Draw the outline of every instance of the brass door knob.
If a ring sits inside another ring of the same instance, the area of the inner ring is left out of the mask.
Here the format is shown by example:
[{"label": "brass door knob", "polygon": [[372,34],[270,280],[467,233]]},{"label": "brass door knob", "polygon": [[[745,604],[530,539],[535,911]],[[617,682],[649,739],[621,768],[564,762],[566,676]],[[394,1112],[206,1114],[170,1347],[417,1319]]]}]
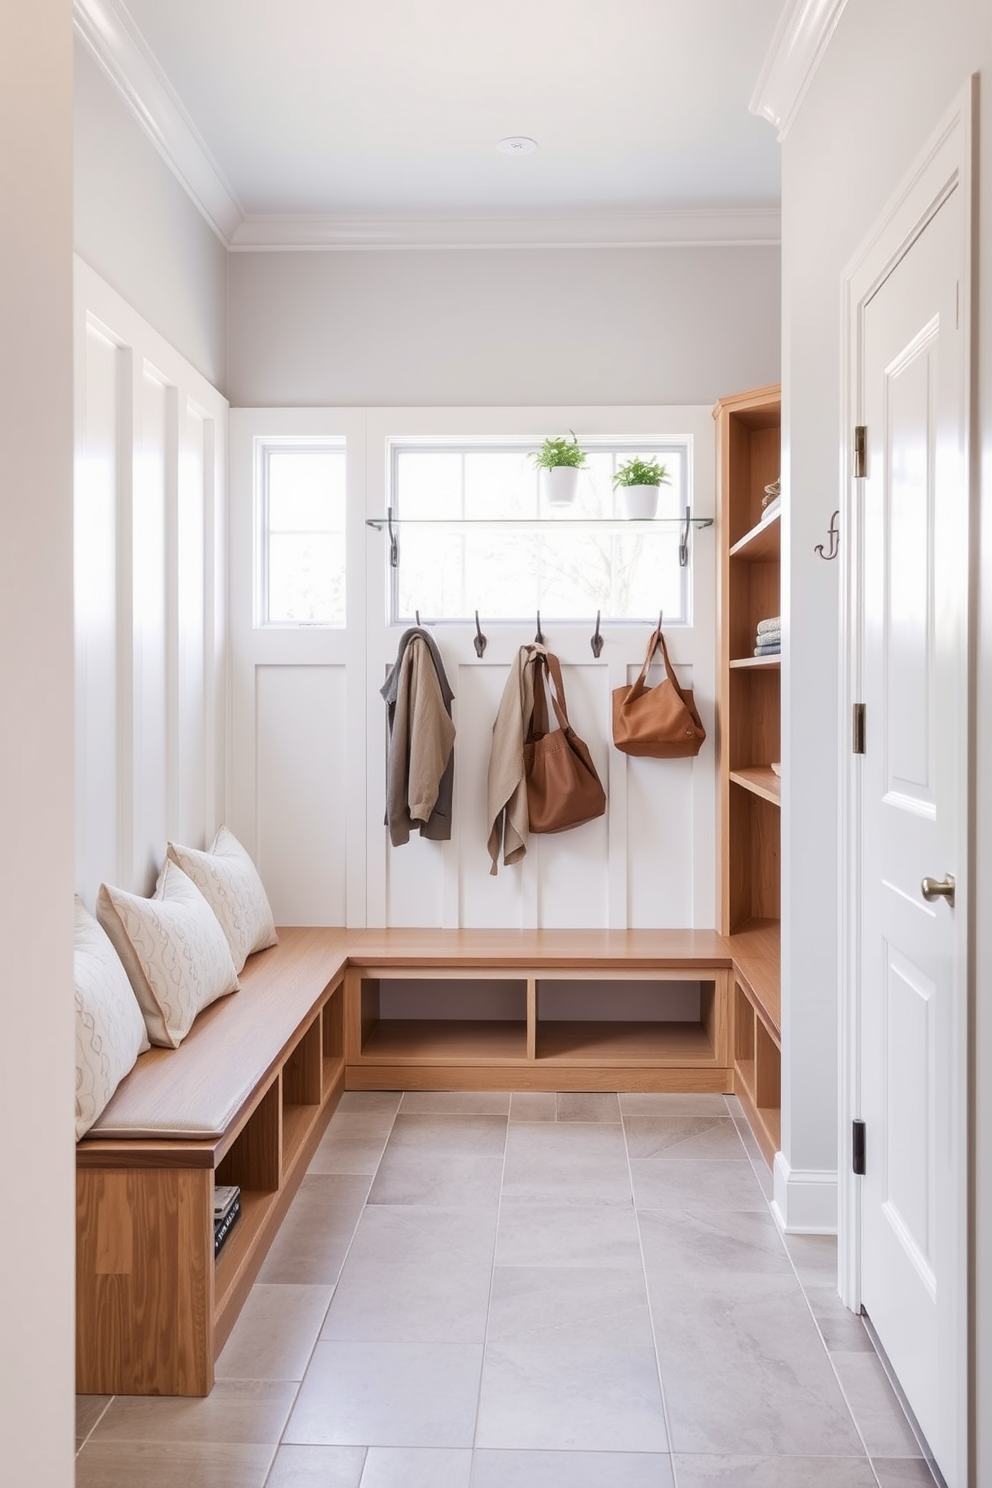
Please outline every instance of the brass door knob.
[{"label": "brass door knob", "polygon": [[942,881],[929,877],[924,877],[921,882],[921,890],[923,898],[929,902],[933,902],[940,898],[945,898],[952,907],[955,901],[955,878],[951,875],[947,875]]}]

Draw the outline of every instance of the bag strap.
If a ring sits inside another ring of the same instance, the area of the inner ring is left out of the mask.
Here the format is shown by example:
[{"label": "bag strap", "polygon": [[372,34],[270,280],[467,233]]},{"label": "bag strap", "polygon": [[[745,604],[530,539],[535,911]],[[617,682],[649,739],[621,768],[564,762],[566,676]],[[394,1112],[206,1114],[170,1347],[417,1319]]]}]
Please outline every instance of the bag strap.
[{"label": "bag strap", "polygon": [[680,699],[684,700],[684,696],[669,657],[662,630],[658,628],[653,631],[649,641],[645,658],[640,674],[628,692],[628,700],[632,701],[644,691],[647,673],[658,649],[660,648],[667,678],[672,685]]},{"label": "bag strap", "polygon": [[549,718],[546,699],[549,694],[560,727],[565,730],[569,727],[563,679],[559,659],[552,652],[538,651],[534,658],[535,673],[534,678],[534,705],[531,729],[532,736],[542,737],[549,732]]}]

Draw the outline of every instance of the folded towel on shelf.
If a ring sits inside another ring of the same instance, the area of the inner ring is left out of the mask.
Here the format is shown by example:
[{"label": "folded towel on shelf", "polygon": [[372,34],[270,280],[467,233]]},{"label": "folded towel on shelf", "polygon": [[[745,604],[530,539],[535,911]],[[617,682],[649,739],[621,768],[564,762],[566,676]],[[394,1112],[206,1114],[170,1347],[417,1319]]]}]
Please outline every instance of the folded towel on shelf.
[{"label": "folded towel on shelf", "polygon": [[773,500],[780,496],[781,490],[780,478],[764,487],[764,496],[761,505],[766,506]]},{"label": "folded towel on shelf", "polygon": [[781,643],[779,639],[773,642],[764,642],[756,646],[754,650],[754,655],[758,656],[776,654],[780,654],[781,650]]},{"label": "folded towel on shelf", "polygon": [[768,632],[781,632],[781,615],[760,620],[757,625],[757,634],[760,636]]}]

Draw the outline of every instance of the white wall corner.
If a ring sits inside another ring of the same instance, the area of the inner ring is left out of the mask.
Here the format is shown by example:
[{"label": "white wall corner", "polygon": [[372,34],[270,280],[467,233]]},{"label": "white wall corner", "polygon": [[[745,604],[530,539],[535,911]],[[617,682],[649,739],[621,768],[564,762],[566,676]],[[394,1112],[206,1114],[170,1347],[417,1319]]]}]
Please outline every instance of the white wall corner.
[{"label": "white wall corner", "polygon": [[74,32],[86,44],[166,163],[217,236],[227,246],[245,214],[151,50],[118,0],[73,0]]},{"label": "white wall corner", "polygon": [[838,1176],[835,1170],[793,1170],[782,1152],[777,1152],[773,1170],[774,1196],[771,1207],[776,1222],[785,1234],[836,1234],[838,1209]]},{"label": "white wall corner", "polygon": [[845,7],[846,0],[789,0],[782,12],[749,106],[750,112],[765,119],[775,127],[779,141],[784,140],[795,118]]}]

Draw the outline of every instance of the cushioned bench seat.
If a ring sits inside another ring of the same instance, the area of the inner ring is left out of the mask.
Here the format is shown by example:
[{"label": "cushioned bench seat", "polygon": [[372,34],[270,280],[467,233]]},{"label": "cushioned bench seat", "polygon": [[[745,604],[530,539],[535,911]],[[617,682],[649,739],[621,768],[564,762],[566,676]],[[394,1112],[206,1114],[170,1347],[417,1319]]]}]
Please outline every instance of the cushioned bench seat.
[{"label": "cushioned bench seat", "polygon": [[283,928],[278,945],[252,955],[240,976],[241,990],[212,1004],[199,1015],[190,1033],[178,1049],[154,1048],[143,1054],[80,1144],[80,1160],[87,1162],[87,1150],[101,1139],[151,1139],[206,1140],[223,1138],[259,1086],[277,1066],[286,1047],[324,989],[340,975],[347,958],[347,932],[339,929]]}]

